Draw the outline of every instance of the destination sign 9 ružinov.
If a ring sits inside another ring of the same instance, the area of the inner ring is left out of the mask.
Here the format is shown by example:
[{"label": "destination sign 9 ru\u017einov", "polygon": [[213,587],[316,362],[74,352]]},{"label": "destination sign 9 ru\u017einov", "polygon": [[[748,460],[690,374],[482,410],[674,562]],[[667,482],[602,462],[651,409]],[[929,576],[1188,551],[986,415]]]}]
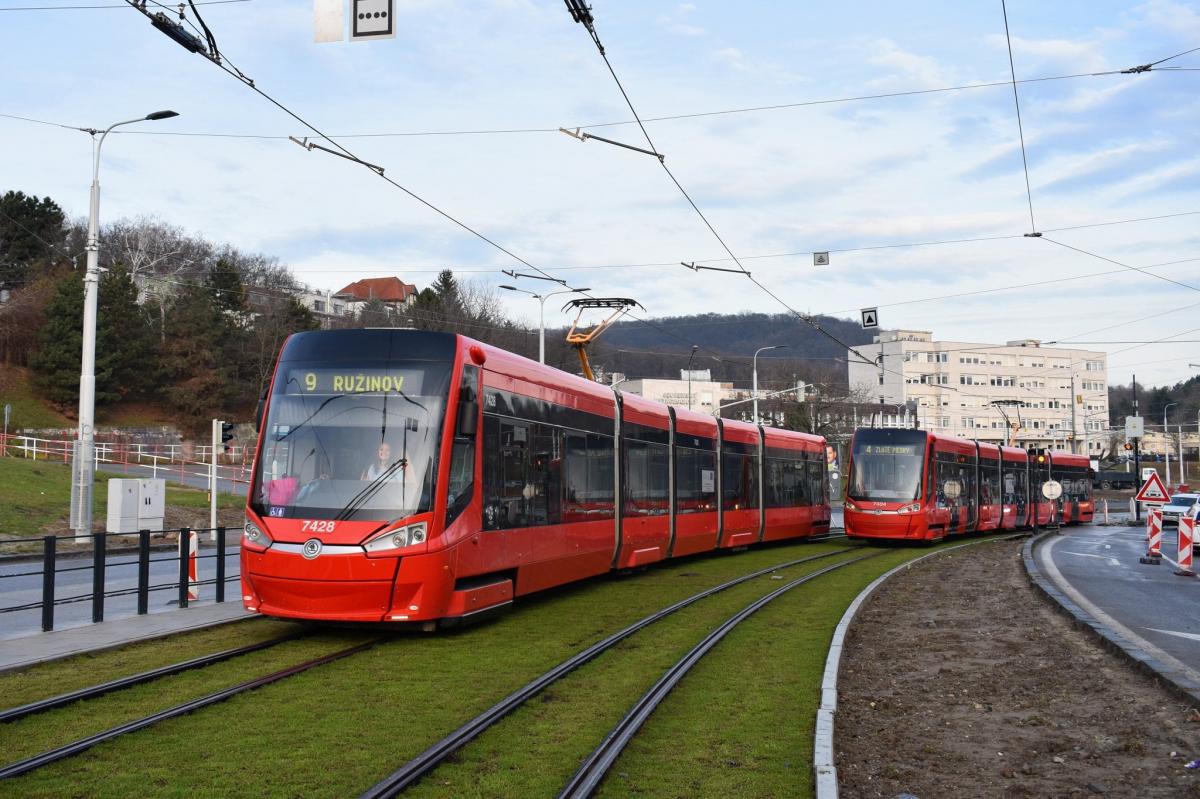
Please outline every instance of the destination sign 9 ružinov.
[{"label": "destination sign 9 ru\u017einov", "polygon": [[328,395],[351,394],[375,394],[398,393],[403,390],[407,382],[410,392],[413,387],[406,372],[397,370],[314,369],[308,370],[297,369],[289,371],[286,394],[311,394]]},{"label": "destination sign 9 ru\u017einov", "polygon": [[865,445],[863,448],[863,454],[888,455],[898,455],[915,456],[919,454],[916,445]]}]

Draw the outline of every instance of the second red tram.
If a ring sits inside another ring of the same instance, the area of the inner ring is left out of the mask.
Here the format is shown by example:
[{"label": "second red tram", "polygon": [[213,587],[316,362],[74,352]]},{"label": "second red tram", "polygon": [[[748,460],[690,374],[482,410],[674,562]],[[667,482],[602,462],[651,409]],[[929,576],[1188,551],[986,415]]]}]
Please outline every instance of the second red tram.
[{"label": "second red tram", "polygon": [[250,490],[242,552],[243,602],[247,609],[278,617],[340,621],[434,623],[502,606],[517,596],[606,572],[715,549],[828,533],[830,517],[824,438],[705,415],[647,400],[453,334],[387,329],[310,332],[292,336],[283,347],[266,403]]},{"label": "second red tram", "polygon": [[[1091,522],[1094,510],[1087,457],[1054,451],[1031,451],[909,429],[859,429],[853,438],[844,502],[844,521],[847,537],[923,540],[938,540],[957,534],[1021,528],[1056,521],[1066,524]],[[1062,484],[1062,496],[1054,501],[1044,498],[1041,487],[1051,479]]]}]

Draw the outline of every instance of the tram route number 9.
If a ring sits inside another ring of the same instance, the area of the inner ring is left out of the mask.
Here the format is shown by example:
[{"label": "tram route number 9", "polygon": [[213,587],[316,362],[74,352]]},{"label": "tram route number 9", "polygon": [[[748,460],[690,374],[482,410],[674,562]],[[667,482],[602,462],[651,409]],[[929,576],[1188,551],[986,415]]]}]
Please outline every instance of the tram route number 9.
[{"label": "tram route number 9", "polygon": [[378,394],[401,391],[406,383],[406,374],[401,372],[320,370],[297,371],[290,372],[288,382],[295,392],[306,394]]}]

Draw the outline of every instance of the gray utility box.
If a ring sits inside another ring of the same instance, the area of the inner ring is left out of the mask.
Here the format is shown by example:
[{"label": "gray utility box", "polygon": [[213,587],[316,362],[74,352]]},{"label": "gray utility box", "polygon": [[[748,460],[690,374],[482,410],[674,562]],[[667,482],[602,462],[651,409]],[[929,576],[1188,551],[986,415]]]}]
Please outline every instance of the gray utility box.
[{"label": "gray utility box", "polygon": [[111,479],[108,484],[107,532],[123,534],[136,533],[142,530],[159,531],[163,529],[165,512],[165,479]]}]

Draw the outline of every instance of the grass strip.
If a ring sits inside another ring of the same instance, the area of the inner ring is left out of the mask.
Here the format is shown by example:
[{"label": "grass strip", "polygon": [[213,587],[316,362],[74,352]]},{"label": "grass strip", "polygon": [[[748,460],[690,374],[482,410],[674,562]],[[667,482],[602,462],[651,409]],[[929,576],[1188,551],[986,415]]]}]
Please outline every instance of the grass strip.
[{"label": "grass strip", "polygon": [[166,795],[209,795],[270,797],[355,795],[474,715],[581,648],[659,608],[736,576],[775,563],[845,546],[839,542],[762,547],[733,556],[717,554],[666,563],[638,574],[590,580],[519,602],[514,613],[482,626],[432,636],[406,635],[354,657],[297,676],[208,709],[102,745],[89,752],[0,785],[22,796],[70,796],[82,784],[91,796]]},{"label": "grass strip", "polygon": [[[630,638],[555,685],[463,749],[454,760],[437,769],[405,794],[416,797],[553,796],[561,789],[582,761],[643,693],[700,640],[723,621],[757,599],[781,587],[783,579],[790,580],[863,554],[857,551],[797,567],[738,586],[680,612]],[[745,665],[730,673],[737,680]]]},{"label": "grass strip", "polygon": [[210,694],[256,677],[265,675],[346,647],[370,637],[364,634],[352,636],[340,635],[321,635],[290,642],[202,669],[180,673],[145,684],[26,718],[3,726],[6,742],[2,755],[5,763],[14,762]]},{"label": "grass strip", "polygon": [[721,796],[725,797],[812,796],[811,756],[814,725],[828,644],[844,610],[863,588],[883,572],[924,552],[897,551],[844,568],[785,594],[739,625],[680,683],[618,759],[597,795],[608,797],[639,795],[661,797]]}]

